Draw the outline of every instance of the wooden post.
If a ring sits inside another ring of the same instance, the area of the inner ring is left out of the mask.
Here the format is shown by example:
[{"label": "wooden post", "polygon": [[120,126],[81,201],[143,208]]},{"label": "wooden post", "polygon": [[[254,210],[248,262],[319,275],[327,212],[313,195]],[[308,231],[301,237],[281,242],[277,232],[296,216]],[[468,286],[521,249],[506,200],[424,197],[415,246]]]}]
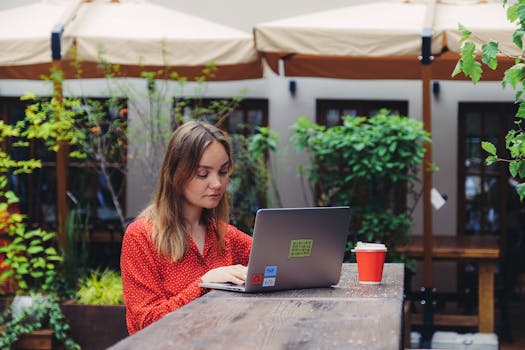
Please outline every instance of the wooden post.
[{"label": "wooden post", "polygon": [[479,326],[478,331],[484,333],[490,333],[494,332],[494,262],[489,260],[479,262],[478,291],[478,310]]},{"label": "wooden post", "polygon": [[[432,207],[431,203],[432,173],[431,167],[432,163],[432,145],[430,141],[425,144],[425,152],[423,164],[423,223],[424,245],[424,287],[430,290],[433,286],[432,265],[432,238],[433,234],[432,230],[433,226]],[[423,110],[423,119],[424,129],[430,133],[432,132],[431,103],[431,78],[432,74],[431,65],[422,65],[422,88]]]},{"label": "wooden post", "polygon": [[[57,198],[57,208],[56,212],[57,220],[57,235],[59,247],[62,249],[63,253],[67,253],[68,245],[66,230],[66,220],[68,211],[67,198],[67,186],[69,154],[69,146],[67,142],[63,141],[58,141],[58,150],[56,156],[56,176]],[[54,76],[53,80],[54,98],[56,99],[57,105],[54,111],[58,119],[60,115],[63,106],[63,92],[62,79]],[[61,60],[53,60],[53,69],[57,72],[61,72]]]}]

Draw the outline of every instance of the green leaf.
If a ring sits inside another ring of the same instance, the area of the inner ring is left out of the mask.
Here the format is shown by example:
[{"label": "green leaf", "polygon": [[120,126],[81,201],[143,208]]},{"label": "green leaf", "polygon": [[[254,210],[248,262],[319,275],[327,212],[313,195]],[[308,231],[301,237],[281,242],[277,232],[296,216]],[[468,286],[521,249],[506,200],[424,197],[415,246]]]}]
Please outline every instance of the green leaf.
[{"label": "green leaf", "polygon": [[517,20],[518,16],[518,4],[514,4],[514,5],[508,7],[507,10],[507,18],[511,23]]},{"label": "green leaf", "polygon": [[518,118],[525,118],[525,101],[521,101],[519,104],[518,111],[517,111],[515,116]]},{"label": "green leaf", "polygon": [[519,23],[525,23],[525,7],[521,1],[518,1],[517,6],[517,15]]},{"label": "green leaf", "polygon": [[497,151],[495,146],[491,143],[486,141],[483,141],[481,145],[483,150],[484,150],[488,153],[494,156],[496,156]]},{"label": "green leaf", "polygon": [[486,64],[490,68],[494,71],[497,67],[498,63],[496,57],[499,52],[498,43],[492,41],[488,43],[483,45],[482,46],[482,62]]},{"label": "green leaf", "polygon": [[525,197],[525,183],[521,183],[517,185],[516,189],[519,196],[521,202],[523,202],[523,201]]},{"label": "green leaf", "polygon": [[464,62],[463,65],[463,70],[466,76],[471,78],[472,81],[475,85],[481,79],[482,71],[481,64],[478,62],[474,60],[470,61],[469,59],[468,63]]},{"label": "green leaf", "polygon": [[32,246],[27,249],[28,253],[33,254],[37,254],[45,250],[44,249],[42,246]]},{"label": "green leaf", "polygon": [[485,161],[487,165],[491,165],[497,162],[498,160],[499,159],[495,156],[488,156]]},{"label": "green leaf", "polygon": [[515,30],[512,37],[513,41],[513,42],[518,48],[523,49],[523,35],[525,34],[525,30],[521,28]]},{"label": "green leaf", "polygon": [[44,273],[40,271],[31,271],[30,275],[34,278],[40,278],[44,276]]},{"label": "green leaf", "polygon": [[517,85],[523,80],[524,75],[524,71],[525,65],[521,63],[517,64],[516,64],[509,68],[505,71],[504,76],[502,83],[505,87],[506,84],[510,84],[513,89],[516,89]]},{"label": "green leaf", "polygon": [[4,194],[6,201],[7,199],[7,203],[11,204],[20,202],[19,201],[19,199],[13,191],[8,191]]},{"label": "green leaf", "polygon": [[465,27],[465,26],[460,23],[458,25],[458,29],[462,35],[462,36],[459,41],[459,43],[462,43],[468,39],[472,33],[472,32]]},{"label": "green leaf", "polygon": [[462,65],[462,61],[460,58],[456,64],[452,74],[451,73],[451,77],[454,77],[461,73],[462,73],[463,69]]},{"label": "green leaf", "polygon": [[515,161],[513,161],[509,163],[509,171],[512,177],[517,177],[517,176],[519,169],[520,166],[519,162]]},{"label": "green leaf", "polygon": [[56,237],[56,233],[54,232],[47,232],[49,233],[45,233],[42,237],[42,241],[44,241],[44,242],[55,238]]},{"label": "green leaf", "polygon": [[53,247],[49,247],[45,249],[45,253],[48,255],[57,255],[57,252],[55,248]]},{"label": "green leaf", "polygon": [[475,52],[476,48],[474,43],[470,42],[466,42],[463,46],[460,53],[461,57],[461,64],[462,70],[466,77],[470,77],[474,84],[480,80],[482,73],[481,63],[477,62],[475,59]]}]

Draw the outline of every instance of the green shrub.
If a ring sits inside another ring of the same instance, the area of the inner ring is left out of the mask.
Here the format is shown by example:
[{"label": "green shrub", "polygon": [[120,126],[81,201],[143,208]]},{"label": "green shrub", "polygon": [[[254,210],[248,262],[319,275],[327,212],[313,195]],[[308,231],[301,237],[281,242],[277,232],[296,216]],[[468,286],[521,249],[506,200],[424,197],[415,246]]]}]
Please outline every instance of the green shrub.
[{"label": "green shrub", "polygon": [[[324,206],[349,205],[354,209],[350,231],[352,237],[347,248],[349,252],[357,240],[368,242],[380,241],[386,244],[389,249],[388,259],[392,261],[403,261],[404,257],[396,256],[394,246],[408,242],[413,210],[422,190],[418,173],[423,160],[425,142],[431,142],[428,133],[424,130],[421,122],[414,119],[390,114],[388,110],[382,110],[371,118],[344,116],[342,125],[327,128],[313,123],[305,117],[299,118],[293,126],[292,138],[298,151],[307,151],[311,163],[299,169],[313,185],[315,189],[314,197],[317,205]],[[352,260],[352,255],[348,253],[347,260]]]},{"label": "green shrub", "polygon": [[124,305],[122,293],[122,281],[119,272],[110,269],[106,269],[101,272],[98,270],[93,271],[88,275],[81,278],[79,284],[79,288],[76,294],[77,302],[81,304],[108,305]]}]

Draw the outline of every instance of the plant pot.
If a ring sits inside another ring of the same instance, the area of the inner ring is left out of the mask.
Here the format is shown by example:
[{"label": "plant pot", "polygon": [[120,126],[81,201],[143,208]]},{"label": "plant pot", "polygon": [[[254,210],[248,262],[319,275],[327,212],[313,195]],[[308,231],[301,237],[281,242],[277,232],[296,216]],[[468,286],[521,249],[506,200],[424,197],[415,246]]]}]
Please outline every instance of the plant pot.
[{"label": "plant pot", "polygon": [[53,349],[53,338],[54,332],[50,329],[42,329],[26,334],[22,335],[20,339],[14,344],[13,349],[20,350],[49,350]]},{"label": "plant pot", "polygon": [[128,336],[125,315],[125,305],[85,305],[79,304],[74,301],[67,301],[62,304],[62,310],[70,325],[72,338],[80,345],[82,349],[99,350],[105,349]]}]

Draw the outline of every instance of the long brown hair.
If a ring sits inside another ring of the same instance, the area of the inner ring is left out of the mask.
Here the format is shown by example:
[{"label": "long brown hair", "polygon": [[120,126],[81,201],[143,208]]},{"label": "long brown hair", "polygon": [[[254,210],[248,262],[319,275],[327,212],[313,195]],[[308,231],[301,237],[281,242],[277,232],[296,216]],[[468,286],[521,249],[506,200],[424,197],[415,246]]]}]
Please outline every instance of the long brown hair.
[{"label": "long brown hair", "polygon": [[[184,187],[195,176],[201,158],[205,150],[212,142],[216,141],[223,145],[229,157],[229,174],[233,169],[233,162],[230,145],[224,133],[218,128],[206,122],[192,120],[186,122],[176,129],[171,138],[162,164],[155,194],[151,204],[139,215],[145,217],[153,223],[152,241],[162,255],[169,257],[176,261],[182,257],[188,248],[188,233],[185,227],[182,208]],[[225,194],[215,209],[203,209],[201,218],[201,222],[213,227],[218,238],[219,248],[223,248],[223,238],[229,218],[229,209],[227,195]]]}]

